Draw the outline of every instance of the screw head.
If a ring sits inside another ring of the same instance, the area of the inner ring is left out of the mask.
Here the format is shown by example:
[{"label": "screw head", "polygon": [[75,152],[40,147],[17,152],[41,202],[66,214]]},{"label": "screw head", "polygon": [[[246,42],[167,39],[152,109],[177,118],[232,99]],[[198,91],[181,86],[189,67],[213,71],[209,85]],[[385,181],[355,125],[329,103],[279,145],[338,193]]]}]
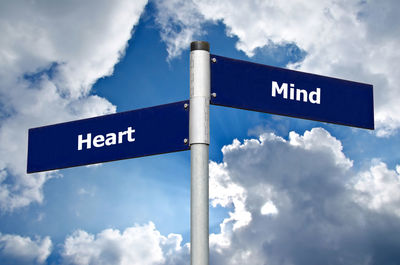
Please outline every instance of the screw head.
[{"label": "screw head", "polygon": [[186,137],[184,140],[184,144],[187,144],[188,143],[188,139]]},{"label": "screw head", "polygon": [[212,58],[211,60],[214,64],[215,63],[217,62],[216,58]]},{"label": "screw head", "polygon": [[214,98],[216,98],[217,94],[215,92],[210,95]]},{"label": "screw head", "polygon": [[185,109],[187,109],[189,105],[190,104],[185,103],[184,106]]}]

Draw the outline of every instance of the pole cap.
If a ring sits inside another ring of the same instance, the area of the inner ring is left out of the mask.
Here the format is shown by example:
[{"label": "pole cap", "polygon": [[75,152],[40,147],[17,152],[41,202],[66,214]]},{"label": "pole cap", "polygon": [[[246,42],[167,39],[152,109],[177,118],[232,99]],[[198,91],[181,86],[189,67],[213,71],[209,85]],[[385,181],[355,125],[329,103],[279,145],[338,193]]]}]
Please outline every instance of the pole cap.
[{"label": "pole cap", "polygon": [[210,50],[210,46],[208,42],[204,41],[195,41],[191,42],[191,51],[198,50],[204,50],[209,52]]}]

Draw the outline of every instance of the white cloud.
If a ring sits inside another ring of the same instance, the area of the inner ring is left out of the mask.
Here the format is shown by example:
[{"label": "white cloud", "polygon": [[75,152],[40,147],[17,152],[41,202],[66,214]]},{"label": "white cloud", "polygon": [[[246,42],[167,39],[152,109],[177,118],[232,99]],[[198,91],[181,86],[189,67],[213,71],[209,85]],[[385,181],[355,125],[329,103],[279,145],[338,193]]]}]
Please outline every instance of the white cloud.
[{"label": "white cloud", "polygon": [[[222,22],[226,27],[228,36],[234,36],[238,38],[236,48],[243,51],[249,56],[254,55],[259,49],[274,48],[278,45],[284,46],[289,43],[293,43],[306,52],[305,60],[289,66],[304,71],[374,84],[375,114],[378,136],[389,136],[395,133],[400,127],[400,105],[397,100],[400,96],[400,90],[397,85],[400,81],[400,53],[397,48],[400,42],[399,26],[399,19],[398,15],[400,6],[396,0],[385,1],[333,0],[316,0],[310,1],[294,0],[282,2],[278,0],[264,1],[252,0],[244,2],[237,0],[224,0],[220,1],[200,0],[195,3],[187,2],[184,9],[176,8],[163,9],[158,16],[163,16],[163,21],[169,21],[170,24],[160,23],[162,28],[169,31],[163,38],[170,50],[174,47],[174,53],[169,53],[171,58],[179,53],[175,49],[187,49],[190,39],[183,45],[172,45],[175,40],[200,33],[202,29],[199,25],[209,22]],[[178,19],[185,14],[196,14],[196,20]],[[181,1],[163,1],[163,5],[168,6]]]},{"label": "white cloud", "polygon": [[52,243],[49,237],[42,238],[37,238],[34,240],[28,237],[22,237],[18,235],[2,234],[0,232],[0,261],[4,262],[4,264],[44,264],[46,260],[50,254],[52,249]]},{"label": "white cloud", "polygon": [[195,8],[195,2],[191,0],[168,0],[170,1],[157,0],[155,2],[158,14],[157,13],[156,22],[161,26],[161,38],[167,44],[168,59],[171,59],[181,54],[182,50],[187,49],[189,44],[193,41],[194,37],[204,34],[203,30],[201,29],[204,19],[201,13]]},{"label": "white cloud", "polygon": [[[251,213],[246,210],[245,205],[245,201],[247,197],[245,190],[240,186],[232,182],[226,167],[227,165],[223,163],[218,164],[212,161],[209,163],[209,172],[210,177],[209,182],[209,196],[212,207],[216,207],[219,205],[223,207],[233,207],[234,211],[229,213],[229,218],[226,218],[220,225],[221,233],[217,234],[210,234],[210,239],[209,239],[211,248],[221,253],[221,248],[226,248],[230,246],[230,237],[233,231],[238,229],[241,227],[248,225],[251,220]],[[236,143],[237,139],[233,142]]]},{"label": "white cloud", "polygon": [[1,1],[0,6],[0,76],[1,81],[0,88],[0,168],[2,177],[0,179],[0,209],[7,212],[34,202],[43,202],[42,186],[50,178],[57,176],[57,172],[26,175],[27,133],[28,128],[114,112],[116,108],[104,98],[89,94],[92,86],[99,78],[112,74],[114,66],[124,53],[134,25],[136,25],[147,1],[146,0],[136,1],[121,0],[112,2],[106,1],[66,1],[61,3],[49,1]]},{"label": "white cloud", "polygon": [[289,133],[290,144],[294,146],[298,146],[307,150],[311,150],[314,152],[320,152],[327,153],[333,156],[333,158],[336,164],[337,165],[347,169],[351,168],[353,165],[353,161],[346,157],[343,151],[343,147],[340,141],[335,138],[336,137],[331,136],[329,132],[321,128],[315,128],[310,131],[306,131],[302,137],[300,135],[293,131]]},{"label": "white cloud", "polygon": [[233,207],[235,211],[228,214],[230,215],[229,221],[234,222],[233,229],[236,229],[248,224],[251,220],[251,216],[249,212],[247,212],[244,206],[245,201],[247,196],[245,190],[241,186],[237,185],[231,181],[230,177],[225,164],[218,164],[211,161],[210,166],[209,164],[210,170],[209,191],[209,196],[212,206],[215,207],[219,205],[223,207]]},{"label": "white cloud", "polygon": [[262,215],[275,215],[279,213],[279,212],[275,205],[272,201],[269,200],[262,206],[261,210],[260,210]]},{"label": "white cloud", "polygon": [[[376,161],[369,170],[357,173],[353,171],[351,160],[342,152],[342,143],[323,128],[315,128],[300,135],[294,132],[289,133],[288,140],[269,132],[261,135],[258,139],[249,139],[242,142],[235,140],[229,145],[223,147],[223,163],[210,162],[210,201],[212,206],[221,206],[232,210],[222,223],[220,233],[210,235],[210,258],[212,264],[224,264],[233,265],[246,264],[250,259],[252,264],[332,264],[397,264],[400,259],[397,253],[400,246],[400,241],[397,236],[400,231],[400,225],[398,211],[400,175],[394,170],[390,170],[384,162]],[[144,225],[135,225],[122,231],[115,229],[106,229],[95,235],[82,230],[78,230],[66,238],[61,251],[62,264],[90,265],[95,264],[128,264],[181,265],[189,263],[189,244],[182,245],[182,235],[173,234],[163,237],[152,222]],[[12,252],[17,253],[21,243]],[[36,245],[43,245],[38,238]],[[26,237],[23,241],[30,242]]]},{"label": "white cloud", "polygon": [[123,232],[113,229],[108,229],[101,231],[98,235],[93,235],[81,230],[77,231],[65,240],[62,256],[65,264],[89,265],[100,264],[113,264],[117,265],[132,264],[150,265],[163,264],[186,264],[185,259],[187,262],[188,254],[188,246],[181,246],[182,236],[175,234],[171,234],[167,237],[163,236],[156,229],[154,223],[150,223],[142,226],[137,225],[127,228]]},{"label": "white cloud", "polygon": [[[342,152],[342,143],[323,128],[315,128],[300,135],[291,131],[288,141],[272,133],[263,134],[257,139],[249,139],[242,142],[235,140],[223,149],[224,158],[222,163],[210,162],[210,183],[214,182],[221,186],[213,189],[219,192],[218,201],[228,202],[241,197],[241,207],[251,216],[250,220],[239,228],[233,229],[234,219],[231,215],[222,222],[220,234],[210,235],[211,253],[211,263],[216,264],[246,264],[250,259],[253,264],[342,264],[371,264],[398,263],[400,259],[396,251],[400,246],[400,241],[391,236],[400,232],[400,223],[394,207],[398,202],[396,194],[400,193],[399,176],[392,170],[388,170],[385,164],[379,163],[368,172],[357,174],[353,172],[352,161]],[[379,208],[386,211],[378,211],[370,207],[370,201],[375,197],[366,197],[366,201],[358,201],[361,187],[368,196],[376,193],[379,198]],[[225,191],[224,187],[235,187],[236,192]],[[392,189],[386,189],[390,184]],[[230,205],[236,207],[234,203]]]},{"label": "white cloud", "polygon": [[355,199],[360,203],[373,210],[382,210],[397,214],[400,218],[400,172],[388,169],[386,164],[382,162],[374,162],[377,163],[368,170],[360,173],[357,180],[354,185],[354,188],[360,192],[355,195]]}]

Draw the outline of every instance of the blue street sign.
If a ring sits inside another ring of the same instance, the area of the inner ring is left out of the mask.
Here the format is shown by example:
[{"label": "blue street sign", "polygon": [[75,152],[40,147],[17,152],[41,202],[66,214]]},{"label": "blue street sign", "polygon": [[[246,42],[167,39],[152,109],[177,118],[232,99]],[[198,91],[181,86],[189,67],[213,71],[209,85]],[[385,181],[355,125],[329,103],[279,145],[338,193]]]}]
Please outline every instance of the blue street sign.
[{"label": "blue street sign", "polygon": [[188,139],[189,129],[189,100],[175,103],[91,118],[35,128],[29,130],[27,172],[30,173],[98,163],[165,153],[188,150],[190,146],[183,140]]},{"label": "blue street sign", "polygon": [[373,90],[372,85],[349,81],[291,70],[231,59],[211,54],[211,92],[216,93],[216,97],[212,97],[211,104],[281,115],[325,122],[370,129],[374,129]]}]

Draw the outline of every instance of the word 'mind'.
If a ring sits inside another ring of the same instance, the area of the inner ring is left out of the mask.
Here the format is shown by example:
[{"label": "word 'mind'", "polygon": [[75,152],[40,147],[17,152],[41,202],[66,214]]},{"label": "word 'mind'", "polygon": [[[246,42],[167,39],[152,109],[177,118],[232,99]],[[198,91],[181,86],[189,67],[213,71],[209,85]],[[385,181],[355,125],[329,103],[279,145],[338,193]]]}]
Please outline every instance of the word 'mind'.
[{"label": "word 'mind'", "polygon": [[279,87],[278,82],[274,81],[272,81],[272,97],[276,97],[277,94],[283,95],[283,98],[286,99],[307,102],[309,102],[313,104],[320,104],[321,100],[321,89],[317,87],[315,91],[308,92],[307,90],[295,88],[295,84],[290,84],[290,89],[288,83],[284,83],[280,86]]},{"label": "word 'mind'", "polygon": [[135,129],[132,129],[132,127],[128,127],[127,130],[118,132],[116,133],[107,133],[105,136],[101,134],[97,135],[92,138],[92,134],[91,133],[87,133],[85,138],[84,139],[82,134],[78,135],[78,150],[82,150],[84,146],[84,144],[86,149],[91,149],[92,145],[97,148],[99,147],[108,146],[124,143],[123,142],[125,138],[128,142],[133,142],[136,140],[133,136],[134,132],[135,134]]}]

